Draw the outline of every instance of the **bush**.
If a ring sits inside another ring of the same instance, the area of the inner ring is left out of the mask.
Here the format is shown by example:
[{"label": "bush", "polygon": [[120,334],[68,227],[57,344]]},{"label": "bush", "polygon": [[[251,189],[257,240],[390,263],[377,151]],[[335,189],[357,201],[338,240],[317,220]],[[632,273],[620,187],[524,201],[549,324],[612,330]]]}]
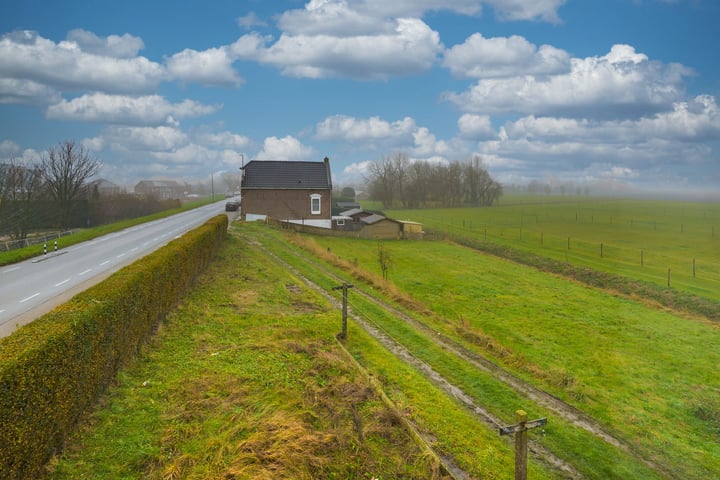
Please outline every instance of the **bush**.
[{"label": "bush", "polygon": [[212,259],[227,230],[227,216],[221,215],[148,256],[122,270],[0,341],[0,479],[25,479],[39,476],[46,462],[58,451],[83,414],[115,377],[120,368],[133,357],[142,343],[191,285],[194,279]]}]

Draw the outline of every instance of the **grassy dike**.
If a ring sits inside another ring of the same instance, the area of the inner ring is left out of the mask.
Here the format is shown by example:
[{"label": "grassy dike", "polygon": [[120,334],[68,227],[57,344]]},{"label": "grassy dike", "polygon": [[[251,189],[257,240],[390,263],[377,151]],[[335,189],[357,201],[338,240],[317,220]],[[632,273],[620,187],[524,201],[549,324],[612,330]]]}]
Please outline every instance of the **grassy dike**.
[{"label": "grassy dike", "polygon": [[352,366],[334,338],[338,325],[337,310],[236,233],[228,239],[211,268],[198,279],[197,287],[167,319],[136,361],[120,374],[117,384],[103,397],[100,405],[72,439],[64,454],[49,465],[49,479],[107,478],[167,479],[316,478],[358,479],[385,478],[444,478],[433,457],[415,443],[393,411],[386,406],[360,373]]}]

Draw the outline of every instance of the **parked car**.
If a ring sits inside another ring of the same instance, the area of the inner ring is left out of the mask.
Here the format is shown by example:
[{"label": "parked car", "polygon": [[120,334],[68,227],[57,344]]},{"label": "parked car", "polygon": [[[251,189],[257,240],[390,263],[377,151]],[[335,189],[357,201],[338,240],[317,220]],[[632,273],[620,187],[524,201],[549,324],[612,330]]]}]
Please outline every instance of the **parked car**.
[{"label": "parked car", "polygon": [[230,202],[226,202],[225,209],[225,211],[236,211],[239,209],[240,205],[240,201],[228,201]]}]

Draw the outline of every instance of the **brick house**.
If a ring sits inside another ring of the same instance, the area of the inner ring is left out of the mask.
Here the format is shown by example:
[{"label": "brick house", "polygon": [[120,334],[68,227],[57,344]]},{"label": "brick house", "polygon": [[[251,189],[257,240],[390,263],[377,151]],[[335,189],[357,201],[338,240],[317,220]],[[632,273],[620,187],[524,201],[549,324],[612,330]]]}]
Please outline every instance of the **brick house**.
[{"label": "brick house", "polygon": [[331,229],[332,184],[329,158],[321,162],[297,161],[266,161],[252,160],[242,168],[241,197],[241,215],[248,221],[263,219],[268,217],[283,221]]}]

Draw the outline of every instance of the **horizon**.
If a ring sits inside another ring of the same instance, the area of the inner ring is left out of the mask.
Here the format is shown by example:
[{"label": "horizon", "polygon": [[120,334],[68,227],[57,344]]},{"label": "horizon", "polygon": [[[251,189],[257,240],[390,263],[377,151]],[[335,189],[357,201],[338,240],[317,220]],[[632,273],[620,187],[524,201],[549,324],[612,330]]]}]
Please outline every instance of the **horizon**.
[{"label": "horizon", "polygon": [[505,186],[537,182],[580,185],[599,191],[720,200],[720,67],[714,53],[720,44],[720,4],[712,0],[548,0],[484,0],[381,2],[377,0],[328,0],[189,4],[129,1],[111,5],[75,0],[61,4],[44,0],[10,3],[5,0],[6,13],[0,20],[0,161],[37,162],[47,149],[70,139],[86,146],[103,165],[97,176],[127,188],[142,180],[174,180],[187,183],[208,182],[253,160],[331,160],[334,184],[360,186],[370,164],[401,151],[412,161],[447,163],[479,156],[491,176]]}]

